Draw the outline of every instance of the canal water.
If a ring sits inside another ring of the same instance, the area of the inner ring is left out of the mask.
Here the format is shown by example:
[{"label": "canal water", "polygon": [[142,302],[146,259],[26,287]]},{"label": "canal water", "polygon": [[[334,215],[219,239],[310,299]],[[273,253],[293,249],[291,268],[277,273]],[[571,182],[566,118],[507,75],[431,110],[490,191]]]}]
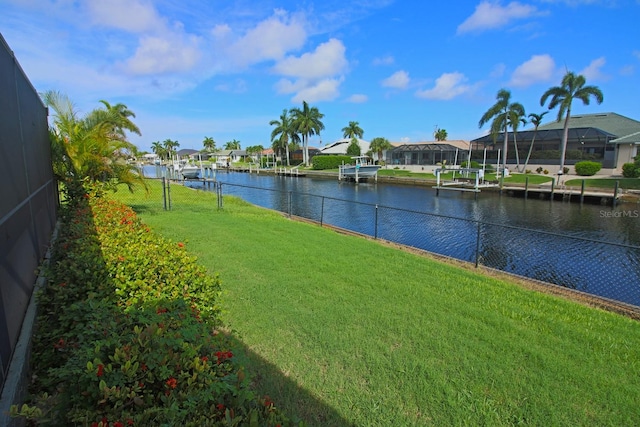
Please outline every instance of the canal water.
[{"label": "canal water", "polygon": [[[215,176],[225,195],[234,195],[256,205],[292,214],[445,255],[556,284],[640,306],[640,250],[634,247],[640,245],[640,205],[620,204],[616,207],[535,199],[522,199],[488,191],[478,194],[441,190],[439,195],[430,187],[387,184],[370,182],[357,184],[333,179],[301,177],[288,177],[264,174],[218,171]],[[156,176],[160,171],[148,166],[144,172],[147,177]],[[186,185],[205,189],[210,188],[197,181],[187,181]]]}]

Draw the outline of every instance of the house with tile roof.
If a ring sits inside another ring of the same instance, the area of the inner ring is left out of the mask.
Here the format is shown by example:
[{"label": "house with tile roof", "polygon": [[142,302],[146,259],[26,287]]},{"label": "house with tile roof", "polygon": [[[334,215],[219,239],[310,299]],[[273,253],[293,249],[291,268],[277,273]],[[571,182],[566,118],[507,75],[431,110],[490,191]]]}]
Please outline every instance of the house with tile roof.
[{"label": "house with tile roof", "polygon": [[[565,163],[568,167],[582,160],[590,160],[602,163],[603,168],[620,172],[624,163],[632,162],[634,157],[638,154],[638,147],[640,143],[640,121],[629,118],[613,112],[589,114],[572,115],[569,120],[569,127]],[[539,126],[537,132],[533,129],[518,131],[514,137],[513,131],[509,133],[508,140],[509,146],[507,164],[512,165],[516,164],[514,138],[517,145],[521,165],[533,140],[534,145],[529,165],[560,165],[560,149],[564,124],[564,120],[559,122],[554,120]],[[485,149],[494,152],[503,147],[504,133],[498,135],[486,135],[471,141],[474,159],[479,158],[480,152]]]}]

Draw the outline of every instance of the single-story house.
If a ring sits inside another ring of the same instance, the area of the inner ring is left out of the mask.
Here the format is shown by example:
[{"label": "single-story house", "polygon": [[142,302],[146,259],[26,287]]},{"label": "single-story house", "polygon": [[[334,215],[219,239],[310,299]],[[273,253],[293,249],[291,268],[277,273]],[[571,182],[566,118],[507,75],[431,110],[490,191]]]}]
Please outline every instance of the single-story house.
[{"label": "single-story house", "polygon": [[[592,114],[572,115],[569,120],[569,128],[565,159],[565,165],[572,165],[581,160],[591,160],[600,162],[604,168],[621,170],[623,164],[628,162],[638,154],[638,145],[640,145],[640,122],[618,114],[609,112]],[[534,141],[534,146],[529,164],[560,165],[560,152],[564,121],[559,122],[555,120],[539,126],[537,131],[533,129],[519,131],[515,134],[521,165],[525,159],[532,141]],[[496,151],[502,148],[505,134],[501,133],[497,135],[486,135],[471,141],[474,159],[482,159],[482,151],[486,148],[490,153],[486,158],[496,158]],[[508,133],[508,164],[516,164],[514,138],[513,131]]]},{"label": "single-story house", "polygon": [[392,145],[396,145],[394,149],[387,152],[386,159],[388,165],[433,165],[442,164],[445,160],[447,165],[459,164],[467,159],[468,156],[469,142],[462,140],[454,140],[450,141],[434,141],[398,144],[393,142]]},{"label": "single-story house", "polygon": [[[352,139],[344,138],[328,144],[323,147],[319,149],[318,155],[346,155],[348,146],[352,143]],[[361,155],[365,155],[370,149],[370,142],[364,140],[359,138],[356,138],[361,151]]]}]

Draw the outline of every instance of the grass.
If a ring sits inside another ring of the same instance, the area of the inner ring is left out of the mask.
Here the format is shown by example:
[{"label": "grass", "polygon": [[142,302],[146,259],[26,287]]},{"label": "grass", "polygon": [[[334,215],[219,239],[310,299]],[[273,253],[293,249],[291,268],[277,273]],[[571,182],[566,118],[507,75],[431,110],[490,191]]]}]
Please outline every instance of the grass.
[{"label": "grass", "polygon": [[[618,182],[621,189],[633,189],[640,190],[640,179],[636,178],[585,178],[585,187],[590,188],[602,188],[611,189],[615,188],[616,182]],[[570,186],[576,186],[581,187],[583,179],[571,179],[566,182],[565,185]]]},{"label": "grass", "polygon": [[640,415],[640,324],[630,319],[529,290],[482,274],[382,245],[372,240],[338,234],[328,229],[287,219],[278,214],[226,196],[223,211],[216,210],[215,195],[172,186],[173,210],[164,213],[156,184],[149,199],[121,191],[115,196],[133,206],[155,231],[181,242],[213,273],[220,273],[224,290],[225,319],[246,350],[247,369],[254,374],[256,387],[287,412],[306,419],[310,425],[548,425],[639,425]]}]

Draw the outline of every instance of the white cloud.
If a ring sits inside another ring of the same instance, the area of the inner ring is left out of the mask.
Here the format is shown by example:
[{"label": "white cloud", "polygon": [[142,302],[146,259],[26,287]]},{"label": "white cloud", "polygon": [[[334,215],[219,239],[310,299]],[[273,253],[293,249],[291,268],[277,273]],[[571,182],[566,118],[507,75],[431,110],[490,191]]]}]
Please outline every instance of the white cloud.
[{"label": "white cloud", "polygon": [[[287,13],[282,11],[276,11],[273,16],[259,23],[242,37],[234,42],[228,47],[227,54],[231,56],[234,63],[243,66],[254,64],[267,60],[280,60],[290,51],[299,49],[304,45],[307,35],[304,22],[297,16],[289,17]],[[229,26],[219,26],[214,29],[214,35],[219,38],[229,34]]]},{"label": "white cloud", "polygon": [[469,91],[471,87],[463,83],[467,81],[467,79],[464,74],[457,72],[445,73],[438,78],[436,80],[434,88],[416,92],[416,96],[422,98],[438,100],[449,100],[464,93]]},{"label": "white cloud", "polygon": [[395,61],[394,57],[390,55],[387,55],[387,56],[375,58],[373,61],[373,65],[377,66],[382,65],[390,65],[394,63]]},{"label": "white cloud", "polygon": [[640,60],[640,50],[635,50],[634,52],[633,50],[633,55],[635,58]]},{"label": "white cloud", "polygon": [[84,3],[88,15],[92,24],[119,29],[129,32],[138,33],[149,31],[161,32],[165,28],[166,23],[159,15],[151,2],[144,0],[111,0],[107,1],[95,0]]},{"label": "white cloud", "polygon": [[385,79],[381,83],[383,87],[389,87],[399,89],[406,89],[410,81],[409,74],[405,71],[401,70],[396,72],[389,77]]},{"label": "white cloud", "polygon": [[146,36],[141,38],[140,43],[134,55],[126,61],[126,71],[135,75],[153,75],[177,72],[185,72],[191,70],[199,60],[201,55],[198,45],[198,39],[192,36],[177,34],[168,34],[161,37],[157,36]]},{"label": "white cloud", "polygon": [[363,103],[368,101],[368,96],[363,94],[354,94],[349,97],[346,101],[352,103]]},{"label": "white cloud", "polygon": [[479,32],[485,30],[505,27],[515,20],[524,19],[539,14],[536,7],[515,2],[510,3],[504,7],[495,2],[483,1],[476,8],[473,14],[469,17],[461,24],[457,27],[457,34],[463,34],[469,32]]},{"label": "white cloud", "polygon": [[274,67],[274,71],[278,74],[293,77],[308,79],[320,79],[341,74],[346,71],[348,63],[345,56],[346,48],[340,40],[334,39],[330,39],[329,41],[318,46],[314,52],[306,53],[299,57],[289,56],[278,62]]},{"label": "white cloud", "polygon": [[307,85],[296,94],[292,99],[293,102],[298,103],[305,101],[311,103],[321,101],[328,101],[336,99],[339,95],[339,87],[343,80],[342,78],[335,78],[333,79],[324,79],[311,84]]},{"label": "white cloud", "polygon": [[587,81],[594,80],[607,80],[609,77],[600,70],[606,63],[605,57],[601,57],[592,61],[586,68],[578,73],[585,77]]},{"label": "white cloud", "polygon": [[286,94],[295,93],[292,101],[299,102],[303,100],[310,102],[336,99],[339,95],[339,87],[344,79],[343,75],[347,71],[348,62],[345,56],[346,49],[341,41],[336,39],[332,39],[320,45],[312,52],[305,53],[299,57],[289,56],[280,61],[274,66],[273,72],[293,79],[281,79],[276,85],[277,92]]},{"label": "white cloud", "polygon": [[527,61],[517,67],[511,77],[510,85],[518,87],[525,87],[540,82],[549,81],[552,77],[555,70],[555,63],[552,57],[547,54],[542,55],[534,55]]}]

